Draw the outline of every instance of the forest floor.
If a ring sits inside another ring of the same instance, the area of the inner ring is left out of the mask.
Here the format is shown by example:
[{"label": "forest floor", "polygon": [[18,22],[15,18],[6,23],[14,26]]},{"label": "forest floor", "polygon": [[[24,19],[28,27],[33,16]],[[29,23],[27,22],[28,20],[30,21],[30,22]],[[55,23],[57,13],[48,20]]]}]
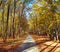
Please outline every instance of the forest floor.
[{"label": "forest floor", "polygon": [[[0,50],[2,52],[3,49],[3,52],[5,52],[5,51],[8,52],[9,51],[9,52],[60,52],[60,43],[56,41],[50,40],[49,37],[46,36],[39,36],[39,35],[31,34],[30,36],[29,34],[23,36],[22,34],[19,39],[16,39],[14,41],[12,39],[9,40],[8,38],[8,43],[7,44],[3,44],[2,39],[0,39]],[[13,41],[11,42],[11,40]],[[37,49],[38,51],[36,51]],[[2,49],[2,48],[4,48]]]},{"label": "forest floor", "polygon": [[46,36],[41,36],[35,35],[31,35],[35,41],[38,48],[40,52],[60,52],[60,43],[52,40],[48,40],[50,39]]},{"label": "forest floor", "polygon": [[6,52],[4,51],[8,52],[7,51],[11,52],[15,52],[15,51],[20,44],[22,44],[22,43],[25,39],[27,36],[27,34],[23,34],[25,35],[21,35],[20,37],[16,37],[15,39],[11,38],[7,39],[7,43],[4,43],[2,38],[0,38],[0,51],[2,52]]}]

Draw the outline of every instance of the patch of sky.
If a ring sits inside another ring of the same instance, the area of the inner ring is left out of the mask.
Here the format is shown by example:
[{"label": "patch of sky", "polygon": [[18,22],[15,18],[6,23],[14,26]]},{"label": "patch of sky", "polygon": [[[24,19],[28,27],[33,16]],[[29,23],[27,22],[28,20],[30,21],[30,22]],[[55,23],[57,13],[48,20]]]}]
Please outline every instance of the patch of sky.
[{"label": "patch of sky", "polygon": [[[26,13],[26,18],[28,19],[30,15],[29,15],[32,10],[31,10],[33,6],[33,5],[36,1],[37,0],[32,0],[31,2],[26,4],[25,15]],[[28,8],[29,8],[29,9],[28,10]]]}]

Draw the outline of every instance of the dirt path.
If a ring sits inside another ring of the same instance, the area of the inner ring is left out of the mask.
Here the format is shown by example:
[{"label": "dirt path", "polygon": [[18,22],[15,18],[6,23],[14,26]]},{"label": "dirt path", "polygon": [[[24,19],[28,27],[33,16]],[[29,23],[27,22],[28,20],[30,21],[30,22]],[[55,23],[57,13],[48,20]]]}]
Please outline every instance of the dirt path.
[{"label": "dirt path", "polygon": [[35,42],[33,38],[29,35],[28,35],[26,39],[24,41],[22,45],[20,45],[20,46],[17,50],[16,52],[39,52],[38,47],[37,47]]}]

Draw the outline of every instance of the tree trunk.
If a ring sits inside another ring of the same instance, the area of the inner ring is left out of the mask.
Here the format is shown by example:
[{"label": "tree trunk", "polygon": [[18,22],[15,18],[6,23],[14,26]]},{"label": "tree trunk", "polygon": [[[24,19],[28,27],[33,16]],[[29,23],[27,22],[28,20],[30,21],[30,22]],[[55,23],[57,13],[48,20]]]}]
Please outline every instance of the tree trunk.
[{"label": "tree trunk", "polygon": [[6,42],[7,37],[8,33],[8,27],[9,19],[9,15],[10,3],[8,3],[7,15],[6,27],[5,32],[5,38],[4,42]]},{"label": "tree trunk", "polygon": [[5,36],[4,31],[4,3],[2,3],[2,7],[3,5],[2,10],[3,8],[2,17],[2,36],[4,42],[4,34]]},{"label": "tree trunk", "polygon": [[15,14],[16,4],[16,0],[14,0],[14,12],[13,23],[13,38],[15,38],[15,30],[14,26]]}]

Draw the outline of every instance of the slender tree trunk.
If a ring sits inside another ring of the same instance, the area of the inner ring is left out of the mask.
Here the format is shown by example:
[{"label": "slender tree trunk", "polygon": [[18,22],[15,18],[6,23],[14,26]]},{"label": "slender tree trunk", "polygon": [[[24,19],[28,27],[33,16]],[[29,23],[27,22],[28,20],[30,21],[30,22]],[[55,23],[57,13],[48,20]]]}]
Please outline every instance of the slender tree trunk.
[{"label": "slender tree trunk", "polygon": [[15,38],[15,30],[14,26],[15,14],[16,2],[16,0],[14,0],[14,12],[13,23],[13,38]]},{"label": "slender tree trunk", "polygon": [[7,37],[8,33],[8,27],[9,19],[9,15],[10,3],[8,3],[7,15],[6,27],[5,31],[6,35],[5,33],[5,38],[4,42],[6,42]]},{"label": "slender tree trunk", "polygon": [[[54,9],[52,4],[54,4],[55,0],[52,2],[52,0],[48,0],[48,4],[52,5],[51,6],[50,10],[52,11],[55,16],[55,12],[56,13],[55,9]],[[58,30],[56,30],[56,37],[55,37],[57,41],[58,39]],[[58,28],[58,24],[56,27]],[[55,17],[54,15],[53,17]]]},{"label": "slender tree trunk", "polygon": [[19,18],[18,30],[19,34],[18,32],[20,38],[21,29],[20,28],[20,23],[21,17],[20,19],[21,15],[20,17],[20,10],[19,13],[18,20]]},{"label": "slender tree trunk", "polygon": [[0,7],[2,4],[2,0],[0,0]]},{"label": "slender tree trunk", "polygon": [[36,29],[35,30],[38,36],[38,32],[37,23],[37,15],[36,17]]},{"label": "slender tree trunk", "polygon": [[4,42],[4,35],[5,37],[4,30],[4,3],[2,3],[2,7],[3,5],[2,10],[3,8],[2,17],[2,36]]},{"label": "slender tree trunk", "polygon": [[56,25],[57,30],[56,28],[56,40],[59,40],[58,35],[58,22]]}]

